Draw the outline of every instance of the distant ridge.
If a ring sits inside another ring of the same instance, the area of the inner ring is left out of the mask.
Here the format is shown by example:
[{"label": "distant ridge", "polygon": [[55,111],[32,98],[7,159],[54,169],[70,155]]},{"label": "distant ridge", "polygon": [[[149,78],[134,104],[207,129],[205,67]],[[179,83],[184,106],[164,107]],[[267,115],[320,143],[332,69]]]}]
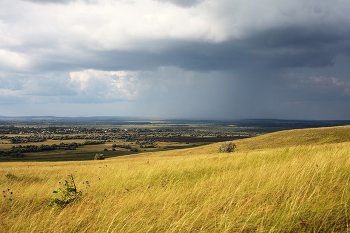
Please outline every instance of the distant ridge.
[{"label": "distant ridge", "polygon": [[156,124],[208,124],[231,127],[233,126],[240,127],[253,127],[263,129],[270,128],[269,132],[292,129],[327,127],[350,125],[350,120],[335,120],[331,121],[321,120],[297,120],[275,119],[252,119],[230,120],[226,120],[180,119],[161,119],[140,117],[118,116],[100,116],[78,117],[67,117],[45,116],[22,116],[18,117],[4,116],[0,116],[0,125],[27,124],[37,124],[80,125],[88,123],[110,125],[131,124],[135,125],[150,124],[156,122]]}]

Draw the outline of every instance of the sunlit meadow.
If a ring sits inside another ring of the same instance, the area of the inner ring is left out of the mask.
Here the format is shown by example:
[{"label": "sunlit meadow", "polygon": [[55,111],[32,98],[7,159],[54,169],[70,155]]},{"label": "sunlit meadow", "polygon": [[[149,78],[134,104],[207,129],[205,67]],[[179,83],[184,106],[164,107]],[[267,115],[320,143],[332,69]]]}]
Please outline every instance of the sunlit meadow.
[{"label": "sunlit meadow", "polygon": [[[71,162],[13,162],[0,164],[0,184],[2,195],[0,211],[0,232],[7,232],[300,232],[345,232],[349,230],[350,178],[350,126],[342,127],[284,131],[235,142],[237,146],[235,153],[218,153],[219,143],[195,148],[158,152],[151,152],[97,161]],[[52,192],[73,174],[78,190],[83,193],[80,201],[68,205],[64,208],[46,207],[52,198],[61,196]],[[87,191],[86,180],[90,185]]]}]

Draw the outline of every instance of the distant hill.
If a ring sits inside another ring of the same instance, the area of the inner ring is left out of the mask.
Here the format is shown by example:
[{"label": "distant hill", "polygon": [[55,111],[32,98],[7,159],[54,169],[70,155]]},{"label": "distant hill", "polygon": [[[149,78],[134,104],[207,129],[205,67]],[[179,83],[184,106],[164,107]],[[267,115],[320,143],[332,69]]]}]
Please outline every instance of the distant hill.
[{"label": "distant hill", "polygon": [[20,117],[0,116],[0,125],[24,125],[22,124],[29,125],[51,124],[56,125],[85,125],[89,124],[104,125],[124,125],[129,124],[138,125],[151,124],[155,122],[159,125],[178,124],[200,124],[230,127],[234,126],[237,127],[248,127],[252,129],[248,132],[260,132],[265,133],[291,129],[313,128],[320,127],[326,127],[350,125],[350,120],[322,121],[300,120],[267,119],[252,119],[230,120],[206,120],[196,119],[198,120],[190,119],[159,119],[123,116],[104,116],[82,117],[67,117],[45,116],[24,116]]}]

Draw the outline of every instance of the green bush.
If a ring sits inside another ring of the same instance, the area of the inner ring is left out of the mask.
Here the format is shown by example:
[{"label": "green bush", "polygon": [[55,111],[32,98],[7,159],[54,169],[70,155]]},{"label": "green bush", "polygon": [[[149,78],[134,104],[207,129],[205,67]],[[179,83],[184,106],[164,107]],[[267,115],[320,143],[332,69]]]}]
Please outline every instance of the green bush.
[{"label": "green bush", "polygon": [[81,191],[77,191],[77,189],[74,181],[74,177],[73,175],[69,175],[70,179],[68,182],[66,179],[64,183],[59,183],[64,185],[63,186],[62,188],[58,188],[52,192],[55,193],[61,193],[62,197],[60,198],[53,198],[47,206],[48,207],[52,207],[56,206],[60,209],[62,209],[69,204],[72,203],[79,201],[81,197],[82,193]]},{"label": "green bush", "polygon": [[223,143],[221,144],[223,145],[219,146],[219,153],[225,153],[234,152],[236,147],[236,145],[230,141],[228,141]]}]

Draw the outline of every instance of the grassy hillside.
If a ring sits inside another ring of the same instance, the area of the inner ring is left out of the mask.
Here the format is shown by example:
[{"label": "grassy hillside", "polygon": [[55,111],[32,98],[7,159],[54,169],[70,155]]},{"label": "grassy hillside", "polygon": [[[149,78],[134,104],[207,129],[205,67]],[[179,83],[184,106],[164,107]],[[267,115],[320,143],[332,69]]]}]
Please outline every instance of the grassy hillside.
[{"label": "grassy hillside", "polygon": [[252,138],[242,141],[237,141],[237,146],[240,151],[246,151],[260,149],[278,148],[283,147],[289,146],[310,145],[317,145],[331,143],[335,143],[346,142],[350,141],[350,126],[341,126],[337,127],[319,128],[306,129],[302,129],[281,131],[264,135],[258,137]]},{"label": "grassy hillside", "polygon": [[[315,129],[284,131],[249,139],[237,141],[237,153],[217,154],[219,143],[196,148],[140,154],[120,157],[103,161],[22,163],[16,162],[0,164],[0,191],[5,191],[0,204],[0,232],[253,232],[345,232],[349,230],[350,194],[350,145],[349,141],[350,127],[336,127]],[[63,182],[69,174],[75,174],[77,188],[84,193],[80,202],[69,205],[63,209],[45,207],[53,197],[61,197],[51,192],[60,186],[59,182]],[[91,187],[85,195],[87,180]],[[7,200],[10,194],[12,201]]]}]

